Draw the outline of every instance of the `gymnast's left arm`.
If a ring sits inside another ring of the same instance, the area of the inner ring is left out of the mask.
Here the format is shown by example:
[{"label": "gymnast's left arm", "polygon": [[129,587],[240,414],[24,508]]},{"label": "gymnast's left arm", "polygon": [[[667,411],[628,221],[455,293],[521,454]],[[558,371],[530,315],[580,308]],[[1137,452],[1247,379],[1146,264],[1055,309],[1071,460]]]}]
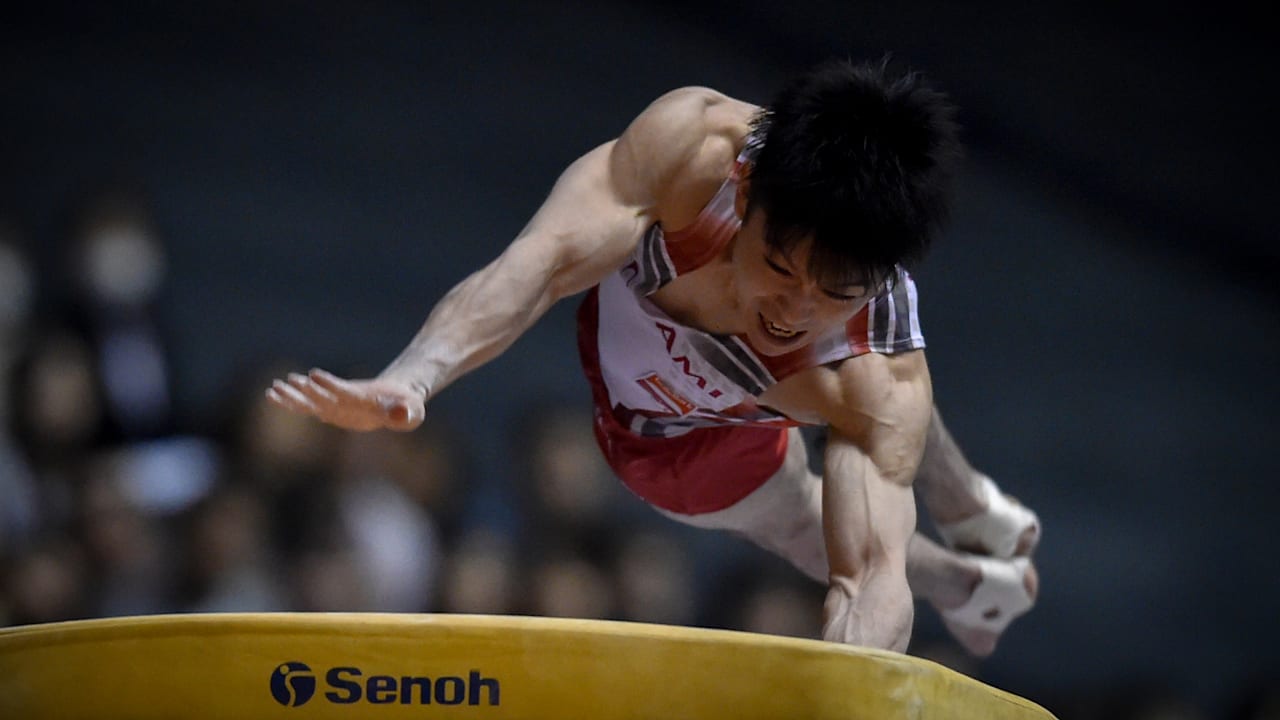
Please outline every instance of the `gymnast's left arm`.
[{"label": "gymnast's left arm", "polygon": [[920,461],[932,408],[932,389],[922,350],[895,355],[870,354],[846,360],[830,372],[823,394],[829,404],[824,413],[830,425],[824,460],[823,521],[830,568],[829,587],[824,607],[823,637],[827,640],[905,652],[911,634],[914,608],[906,573],[907,546],[917,524],[912,482]]}]

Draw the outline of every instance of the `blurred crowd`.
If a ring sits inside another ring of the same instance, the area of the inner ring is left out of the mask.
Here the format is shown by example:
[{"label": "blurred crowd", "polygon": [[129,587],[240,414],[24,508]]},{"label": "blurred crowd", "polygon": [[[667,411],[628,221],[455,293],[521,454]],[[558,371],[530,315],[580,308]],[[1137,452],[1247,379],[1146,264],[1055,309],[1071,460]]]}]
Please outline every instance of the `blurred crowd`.
[{"label": "blurred crowd", "polygon": [[[167,277],[165,244],[141,195],[115,190],[89,199],[75,214],[55,251],[41,254],[49,266],[37,271],[35,247],[19,226],[0,221],[0,626],[100,617],[183,612],[360,611],[508,614],[611,619],[733,629],[810,638],[819,637],[823,588],[742,541],[676,525],[646,508],[613,479],[593,443],[585,386],[581,397],[527,408],[506,435],[515,470],[505,502],[514,512],[499,521],[468,511],[478,479],[469,443],[436,414],[416,433],[347,434],[269,406],[261,396],[270,379],[295,368],[283,358],[230,381],[224,409],[199,423],[177,422],[171,390],[172,363],[157,302]],[[1037,698],[1064,719],[1200,720],[1209,717],[1167,687],[1117,687],[1113,693]],[[964,655],[941,632],[923,625],[910,651],[981,678],[981,665]],[[1258,720],[1280,715],[1276,694],[1242,693],[1236,718]]]},{"label": "blurred crowd", "polygon": [[[516,512],[488,521],[467,511],[477,479],[468,441],[435,413],[415,433],[345,433],[276,408],[262,397],[272,378],[299,367],[282,358],[228,380],[225,406],[198,422],[177,422],[171,393],[172,363],[158,302],[166,277],[166,247],[140,195],[110,191],[88,201],[69,225],[65,246],[41,256],[55,266],[37,271],[32,243],[11,223],[0,226],[0,537],[0,624],[17,625],[80,618],[176,612],[257,611],[344,611],[510,613],[742,627],[781,634],[817,636],[822,592],[779,563],[760,573],[751,548],[734,540],[709,577],[679,529],[632,498],[613,480],[591,437],[588,396],[532,406],[503,435],[517,472],[505,501]],[[719,580],[739,588],[751,577],[750,592],[731,602]],[[688,533],[694,546],[711,540],[701,531]]]}]

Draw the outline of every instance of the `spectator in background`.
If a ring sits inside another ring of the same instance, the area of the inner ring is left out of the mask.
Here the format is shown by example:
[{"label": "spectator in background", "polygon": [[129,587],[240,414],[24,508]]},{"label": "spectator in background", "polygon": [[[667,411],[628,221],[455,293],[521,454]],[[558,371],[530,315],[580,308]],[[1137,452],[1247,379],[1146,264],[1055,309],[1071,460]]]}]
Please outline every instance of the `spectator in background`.
[{"label": "spectator in background", "polygon": [[8,599],[0,598],[0,620],[3,624],[18,625],[74,620],[91,616],[85,562],[79,545],[54,531],[15,554],[2,578]]},{"label": "spectator in background", "polygon": [[25,351],[35,290],[35,279],[16,230],[6,221],[0,218],[0,499],[0,563],[9,550],[24,545],[34,534],[38,524],[39,502],[35,478],[24,451],[20,449],[12,433],[14,386],[12,374],[15,362]]},{"label": "spectator in background", "polygon": [[77,478],[83,460],[104,446],[103,411],[99,383],[88,344],[82,337],[69,329],[46,327],[37,330],[13,371],[12,424],[18,446],[29,462],[37,482],[40,523],[52,527],[67,527],[73,518]]},{"label": "spectator in background", "polygon": [[339,443],[333,428],[305,422],[262,401],[258,388],[262,377],[268,377],[275,365],[267,363],[245,369],[241,377],[233,378],[223,395],[225,404],[218,411],[216,436],[226,455],[226,476],[261,491],[270,519],[270,540],[283,554],[292,568],[305,552],[309,558],[320,548],[327,550],[347,546],[349,536],[333,537],[341,520],[337,517],[333,474]]},{"label": "spectator in background", "polygon": [[[429,609],[436,587],[442,550],[438,529],[432,516],[405,491],[418,471],[410,460],[414,437],[388,434],[346,435],[341,441],[335,489],[338,511],[351,542],[350,547],[371,601],[368,610],[384,612],[422,612]],[[450,479],[439,479],[449,485]]]},{"label": "spectator in background", "polygon": [[739,629],[750,632],[808,639],[821,639],[821,628],[803,613],[820,609],[821,601],[795,583],[775,581],[763,583],[751,589],[744,597],[736,621]]},{"label": "spectator in background", "polygon": [[729,628],[765,634],[811,639],[821,638],[820,611],[824,594],[788,567],[782,566],[772,557],[762,557],[759,561],[743,563],[724,577],[711,610],[718,620]]},{"label": "spectator in background", "polygon": [[257,390],[259,378],[273,366],[269,363],[249,371],[231,385],[219,435],[228,450],[229,475],[261,491],[271,522],[271,538],[290,574],[295,607],[353,611],[422,612],[434,606],[443,551],[444,527],[453,532],[465,487],[458,477],[465,472],[464,453],[451,432],[442,425],[430,424],[414,436],[348,437],[270,405]]},{"label": "spectator in background", "polygon": [[604,548],[599,545],[589,546],[568,545],[551,538],[542,538],[539,546],[530,549],[522,564],[529,568],[526,603],[522,611],[526,614],[547,617],[601,619],[616,619],[617,600],[607,564]]},{"label": "spectator in background", "polygon": [[112,188],[91,198],[82,210],[73,230],[67,259],[72,286],[74,315],[92,339],[98,371],[102,379],[106,412],[115,430],[124,438],[152,437],[172,432],[168,358],[156,312],[160,292],[167,273],[166,252],[145,199],[140,194],[121,188]]},{"label": "spectator in background", "polygon": [[[217,461],[217,449],[196,438],[136,441],[111,430],[104,374],[108,369],[87,331],[92,326],[76,313],[54,318],[30,315],[32,288],[27,265],[7,232],[0,244],[0,333],[5,341],[0,361],[5,373],[3,400],[0,405],[0,485],[5,497],[0,514],[0,535],[8,540],[15,526],[25,525],[25,534],[60,538],[32,554],[14,557],[14,567],[51,588],[75,587],[77,612],[95,616],[150,613],[172,609],[173,558],[166,555],[165,519],[206,492]],[[105,240],[84,253],[97,258],[87,266],[114,268],[125,276],[139,270],[139,256],[121,251],[121,244]],[[154,369],[125,358],[126,370],[147,374]],[[86,272],[75,276],[109,278],[112,272]],[[29,599],[37,592],[15,587],[10,590]],[[56,567],[69,582],[52,583]],[[104,305],[116,309],[130,306],[122,300]]]},{"label": "spectator in background", "polygon": [[258,490],[238,483],[229,483],[221,486],[191,509],[185,528],[187,535],[186,583],[183,608],[195,612],[267,612],[287,610],[288,594],[279,581],[278,559],[270,542],[265,504]]},{"label": "spectator in background", "polygon": [[601,455],[589,430],[591,426],[590,405],[548,401],[534,404],[525,410],[515,428],[514,449],[519,468],[517,493],[525,500],[520,505],[529,521],[531,531],[540,535],[552,535],[586,546],[607,538],[630,504]]},{"label": "spectator in background", "polygon": [[388,478],[394,481],[396,488],[417,511],[425,514],[436,529],[441,544],[452,543],[462,530],[469,490],[474,487],[472,463],[465,440],[443,419],[428,419],[414,434],[398,435],[392,452],[381,459]]},{"label": "spectator in background", "polygon": [[560,402],[541,402],[527,408],[515,428],[514,448],[518,465],[516,490],[526,525],[520,563],[527,568],[528,589],[522,612],[553,617],[612,618],[618,610],[609,551],[617,543],[621,495],[587,430],[590,420],[589,407]]},{"label": "spectator in background", "polygon": [[374,605],[368,584],[364,579],[356,553],[344,547],[317,545],[303,545],[289,557],[287,576],[289,583],[291,609],[303,612],[354,612],[368,609]]},{"label": "spectator in background", "polygon": [[180,573],[180,557],[175,556],[173,537],[159,518],[146,512],[128,491],[130,466],[119,451],[99,453],[87,460],[81,475],[77,500],[78,530],[75,535],[82,543],[87,562],[94,616],[143,615],[175,611],[175,579]]},{"label": "spectator in background", "polygon": [[700,606],[693,580],[693,567],[689,554],[673,536],[657,527],[635,527],[621,532],[612,563],[619,619],[673,625],[692,625],[697,621]]},{"label": "spectator in background", "polygon": [[321,485],[332,472],[332,465],[335,460],[339,434],[329,427],[311,423],[263,402],[256,384],[280,367],[277,363],[268,363],[261,367],[255,366],[231,381],[225,394],[226,404],[220,410],[219,435],[229,454],[229,461],[236,474],[251,482],[262,486],[272,493],[289,493],[294,487]]},{"label": "spectator in background", "polygon": [[516,613],[519,608],[524,570],[518,561],[518,552],[510,535],[485,526],[477,526],[469,529],[459,536],[446,559],[439,607],[443,612],[499,615]]}]

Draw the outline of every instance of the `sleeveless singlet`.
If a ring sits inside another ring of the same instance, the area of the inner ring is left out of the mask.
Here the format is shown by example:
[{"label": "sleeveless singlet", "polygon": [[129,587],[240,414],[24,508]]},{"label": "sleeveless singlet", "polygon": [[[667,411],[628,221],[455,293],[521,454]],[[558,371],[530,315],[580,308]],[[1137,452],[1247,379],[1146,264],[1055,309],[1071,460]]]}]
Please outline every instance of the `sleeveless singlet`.
[{"label": "sleeveless singlet", "polygon": [[655,505],[679,513],[694,514],[728,507],[760,485],[780,466],[786,449],[786,428],[803,424],[757,403],[755,399],[769,387],[796,372],[869,352],[896,353],[925,347],[917,312],[916,286],[904,268],[898,268],[895,282],[875,297],[845,325],[788,354],[773,357],[757,353],[744,336],[709,333],[677,323],[648,298],[672,279],[710,262],[736,234],[742,222],[734,210],[737,187],[759,147],[749,138],[731,173],[691,225],[667,234],[658,222],[651,226],[626,263],[589,292],[579,312],[579,348],[596,406],[596,435],[609,463],[631,490]]}]

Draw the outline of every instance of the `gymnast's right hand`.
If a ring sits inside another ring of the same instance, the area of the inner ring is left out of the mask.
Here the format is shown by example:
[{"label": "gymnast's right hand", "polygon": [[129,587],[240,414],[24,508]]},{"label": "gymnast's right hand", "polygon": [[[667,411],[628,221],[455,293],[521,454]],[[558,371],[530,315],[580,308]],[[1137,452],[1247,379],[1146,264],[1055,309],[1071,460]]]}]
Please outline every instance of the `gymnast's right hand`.
[{"label": "gymnast's right hand", "polygon": [[276,379],[266,393],[266,397],[273,403],[298,413],[313,416],[324,422],[347,430],[368,431],[383,429],[410,431],[422,424],[425,413],[426,392],[410,384],[388,379],[346,380],[319,369],[312,369],[308,374],[290,373],[286,379]]}]

